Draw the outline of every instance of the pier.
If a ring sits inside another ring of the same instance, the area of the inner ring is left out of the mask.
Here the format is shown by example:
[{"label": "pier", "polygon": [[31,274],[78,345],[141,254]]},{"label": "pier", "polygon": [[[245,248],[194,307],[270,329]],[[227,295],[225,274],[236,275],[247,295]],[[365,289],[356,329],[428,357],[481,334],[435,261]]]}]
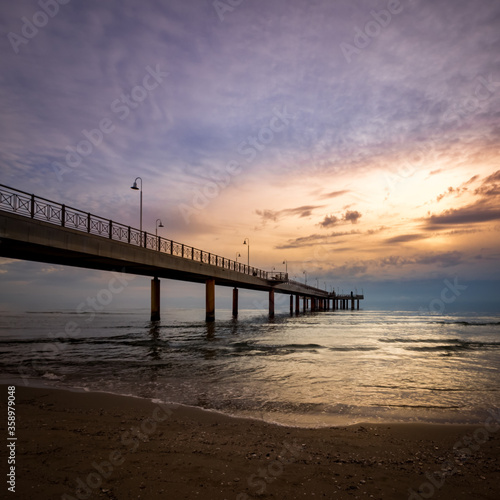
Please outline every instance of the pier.
[{"label": "pier", "polygon": [[290,279],[287,273],[263,270],[183,244],[62,204],[0,184],[0,256],[9,258],[108,271],[116,271],[151,277],[151,321],[160,320],[160,279],[172,279],[205,284],[206,308],[206,321],[215,321],[215,285],[233,287],[232,306],[233,316],[238,316],[238,289],[247,289],[267,292],[269,299],[269,314],[272,318],[275,313],[275,293],[290,294],[290,314],[298,314],[302,311],[359,310],[363,295],[355,294],[338,295]]}]

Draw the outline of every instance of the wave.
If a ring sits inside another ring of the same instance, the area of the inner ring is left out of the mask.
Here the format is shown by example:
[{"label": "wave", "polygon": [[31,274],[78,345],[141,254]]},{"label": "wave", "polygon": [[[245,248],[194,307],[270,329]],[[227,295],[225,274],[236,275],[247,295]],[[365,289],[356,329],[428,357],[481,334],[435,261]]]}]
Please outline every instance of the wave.
[{"label": "wave", "polygon": [[[500,347],[500,341],[496,342],[495,341],[491,342],[471,341],[463,340],[454,338],[452,339],[424,339],[426,338],[418,339],[394,338],[392,339],[379,339],[380,342],[387,343],[417,344],[439,344],[435,347],[452,347],[475,348],[491,347],[496,348]],[[429,346],[413,347],[412,348],[408,347],[407,349],[423,350],[424,349],[434,349],[434,347]]]},{"label": "wave", "polygon": [[331,351],[347,352],[356,351],[375,351],[380,349],[377,347],[368,347],[358,346],[354,346],[352,347],[332,347],[328,349]]},{"label": "wave", "polygon": [[389,339],[382,338],[378,339],[379,342],[390,343],[441,343],[445,342],[454,343],[458,343],[462,341],[456,338],[450,339],[440,339],[430,338],[432,339],[425,338],[421,338],[415,339],[396,337],[398,338],[387,338]]},{"label": "wave", "polygon": [[494,322],[496,321],[490,322],[480,322],[458,321],[447,321],[444,320],[440,321],[436,321],[430,322],[434,324],[448,325],[452,325],[473,326],[500,326],[500,322]]}]

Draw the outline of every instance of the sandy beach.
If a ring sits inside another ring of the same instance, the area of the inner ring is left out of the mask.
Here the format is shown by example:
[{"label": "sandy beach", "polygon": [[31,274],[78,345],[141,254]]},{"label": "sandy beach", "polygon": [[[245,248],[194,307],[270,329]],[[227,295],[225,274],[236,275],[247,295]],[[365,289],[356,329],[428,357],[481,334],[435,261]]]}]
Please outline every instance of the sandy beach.
[{"label": "sandy beach", "polygon": [[[16,447],[10,456],[15,458],[15,499],[138,499],[194,499],[198,498],[244,500],[255,498],[296,499],[310,498],[439,499],[497,499],[500,492],[500,431],[494,416],[482,425],[360,424],[348,427],[309,429],[284,427],[249,419],[234,418],[193,408],[161,405],[146,400],[99,393],[84,393],[16,386]],[[2,414],[6,416],[7,386],[2,386]],[[3,459],[4,472],[8,466]]]}]

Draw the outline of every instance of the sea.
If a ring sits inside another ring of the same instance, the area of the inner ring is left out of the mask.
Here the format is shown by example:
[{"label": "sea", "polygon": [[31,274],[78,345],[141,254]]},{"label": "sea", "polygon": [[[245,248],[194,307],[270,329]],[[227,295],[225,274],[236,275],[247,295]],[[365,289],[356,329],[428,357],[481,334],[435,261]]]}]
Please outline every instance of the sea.
[{"label": "sea", "polygon": [[480,423],[500,407],[500,314],[423,314],[413,311],[326,311],[292,315],[281,313],[270,319],[265,311],[241,310],[238,319],[232,319],[230,311],[218,310],[215,323],[206,323],[202,309],[179,309],[162,312],[162,321],[151,323],[148,310],[139,309],[81,315],[72,311],[4,313],[0,316],[0,383],[118,394],[176,403],[231,415],[255,418],[284,425],[304,427],[341,426],[364,422]]}]

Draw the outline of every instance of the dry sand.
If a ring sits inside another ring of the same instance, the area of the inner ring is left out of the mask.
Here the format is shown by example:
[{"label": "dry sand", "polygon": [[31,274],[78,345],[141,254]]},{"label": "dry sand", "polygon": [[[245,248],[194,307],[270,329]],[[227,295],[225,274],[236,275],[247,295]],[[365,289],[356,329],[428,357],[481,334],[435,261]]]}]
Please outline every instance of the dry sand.
[{"label": "dry sand", "polygon": [[[479,426],[399,424],[372,424],[316,429],[290,428],[248,419],[233,418],[192,408],[158,405],[147,400],[96,393],[82,393],[16,386],[16,404],[15,495],[9,492],[5,482],[0,497],[31,500],[60,499],[215,499],[247,500],[252,498],[293,499],[423,499],[500,499],[499,422],[492,419]],[[7,387],[2,385],[1,414],[6,415]],[[8,466],[6,457],[2,461],[4,473]]]}]

